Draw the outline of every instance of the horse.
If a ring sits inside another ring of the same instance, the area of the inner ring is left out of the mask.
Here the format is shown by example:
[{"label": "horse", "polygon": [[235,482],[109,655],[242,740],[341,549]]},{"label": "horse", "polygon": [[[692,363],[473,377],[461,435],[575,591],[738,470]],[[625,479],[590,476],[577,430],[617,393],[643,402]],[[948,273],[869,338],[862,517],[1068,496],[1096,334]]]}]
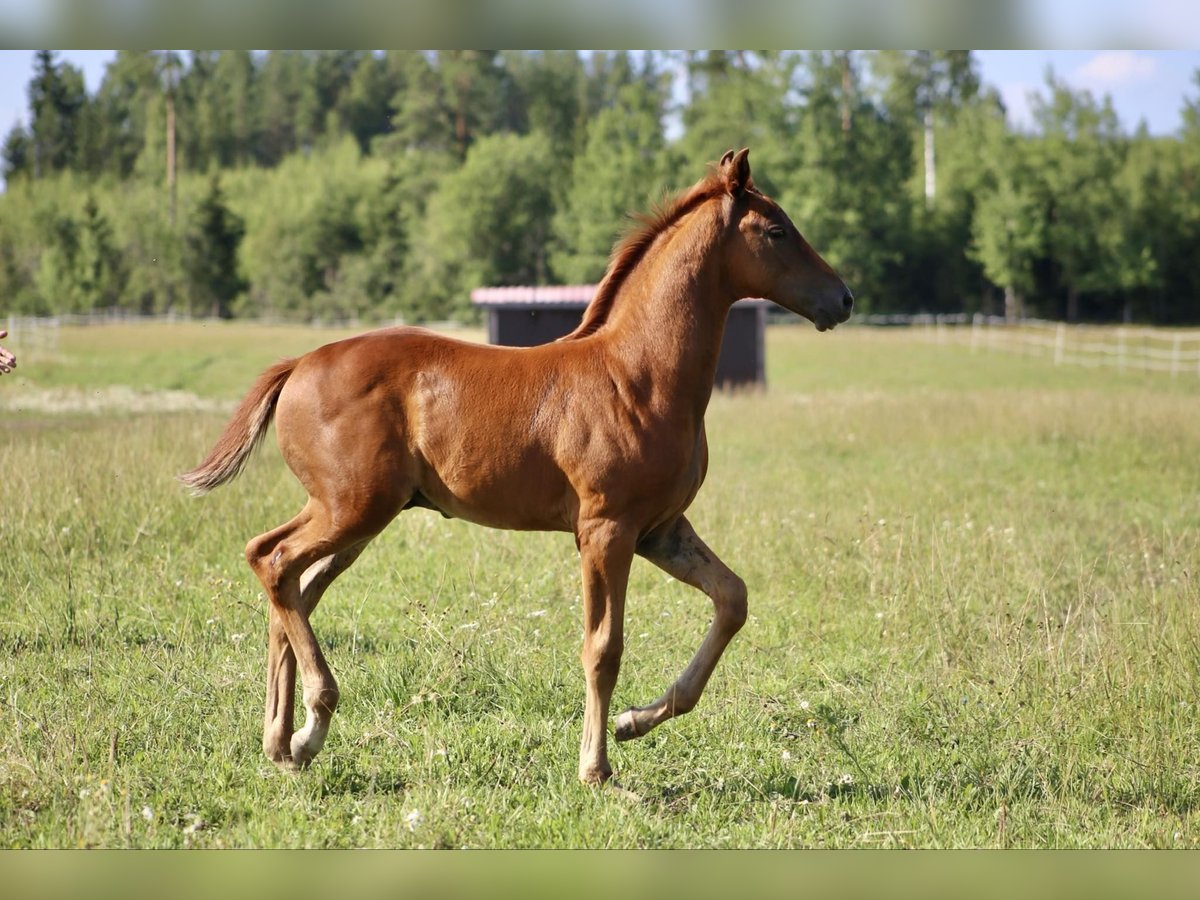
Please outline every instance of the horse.
[{"label": "horse", "polygon": [[[415,327],[390,327],[332,343],[267,368],[247,393],[203,463],[178,478],[198,495],[238,475],[274,418],[279,450],[309,497],[292,520],[249,540],[244,555],[268,597],[267,684],[262,750],[277,765],[290,771],[307,766],[324,745],[340,692],[309,621],[324,592],[401,511],[421,507],[492,528],[572,532],[580,561],[583,592],[582,666],[586,688],[578,776],[583,783],[603,783],[613,776],[606,745],[609,708],[622,657],[624,604],[631,563],[636,554],[710,597],[715,611],[708,632],[683,673],[655,702],[621,712],[613,722],[616,741],[634,739],[695,707],[724,650],[747,617],[747,586],[699,537],[685,514],[706,476],[709,449],[704,424],[728,310],[739,298],[767,298],[827,331],[849,318],[854,298],[842,279],[809,245],[783,210],[754,186],[747,149],[727,152],[693,187],[660,205],[615,246],[606,272],[578,328],[557,341],[524,349],[468,343]],[[295,679],[298,666],[306,715],[303,726],[294,730]]]}]

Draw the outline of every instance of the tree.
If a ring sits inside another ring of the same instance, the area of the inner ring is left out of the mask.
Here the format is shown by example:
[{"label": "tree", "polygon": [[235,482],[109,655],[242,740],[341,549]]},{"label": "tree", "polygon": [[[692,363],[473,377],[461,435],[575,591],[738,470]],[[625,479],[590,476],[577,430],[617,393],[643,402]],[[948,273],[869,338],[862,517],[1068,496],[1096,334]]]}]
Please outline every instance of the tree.
[{"label": "tree", "polygon": [[845,277],[855,294],[860,309],[878,312],[904,309],[911,301],[905,288],[904,263],[911,220],[911,199],[899,186],[907,175],[910,143],[907,129],[887,116],[861,88],[856,57],[814,52],[805,56],[800,90],[804,102],[794,136],[789,139],[790,154],[799,164],[785,171],[777,194],[809,241]]},{"label": "tree", "polygon": [[133,171],[145,139],[147,122],[147,108],[152,98],[160,93],[156,59],[151,52],[121,50],[107,66],[96,99],[101,131],[100,143],[103,148],[100,168],[120,178],[128,177]]},{"label": "tree", "polygon": [[36,277],[36,287],[42,299],[43,308],[56,311],[75,312],[86,311],[79,289],[77,266],[79,251],[79,224],[71,217],[54,212],[49,214],[44,230],[47,234],[44,251],[41,256]]},{"label": "tree", "polygon": [[243,220],[228,209],[221,191],[219,177],[215,175],[210,178],[208,190],[196,209],[185,238],[183,262],[188,281],[189,309],[194,314],[208,314],[227,319],[232,315],[232,302],[247,286],[239,273],[238,250],[245,232]]},{"label": "tree", "polygon": [[31,125],[33,173],[36,178],[68,168],[75,160],[80,116],[87,101],[82,75],[73,65],[56,63],[53,51],[43,50],[37,52],[35,59],[35,74],[28,87],[28,95],[32,121]]},{"label": "tree", "polygon": [[643,84],[633,83],[621,88],[615,105],[600,112],[588,126],[586,144],[574,164],[566,200],[552,220],[556,247],[551,258],[555,276],[569,283],[593,283],[599,280],[607,267],[609,252],[619,234],[628,227],[629,214],[644,211],[660,189],[667,174],[665,140],[662,127],[662,100]]},{"label": "tree", "polygon": [[225,114],[221,159],[223,165],[246,165],[254,159],[256,142],[258,137],[257,113],[259,101],[256,69],[250,53],[245,50],[223,50],[219,54],[213,76],[222,108]]},{"label": "tree", "polygon": [[1042,187],[1038,184],[1036,167],[1030,161],[1030,140],[1005,132],[1003,120],[993,120],[989,138],[979,149],[983,152],[982,163],[988,174],[988,184],[980,190],[976,203],[972,231],[971,256],[980,263],[987,277],[1004,291],[1004,315],[1010,320],[1024,315],[1024,300],[1035,288],[1035,263],[1045,252],[1045,213]]},{"label": "tree", "polygon": [[19,123],[12,128],[6,137],[3,149],[0,153],[3,159],[2,173],[5,181],[11,185],[15,179],[31,174],[32,164],[32,142],[29,134]]},{"label": "tree", "polygon": [[437,55],[437,69],[441,86],[441,94],[453,136],[453,143],[460,159],[464,159],[472,143],[480,137],[496,130],[503,117],[505,105],[502,101],[507,87],[507,76],[498,65],[494,51],[458,50],[454,51],[440,51]]},{"label": "tree", "polygon": [[368,152],[375,137],[386,133],[390,128],[390,102],[398,86],[385,61],[369,53],[361,58],[339,103],[342,128],[354,136],[363,154]]},{"label": "tree", "polygon": [[760,53],[752,57],[716,51],[692,59],[689,66],[693,94],[683,116],[685,132],[678,145],[679,158],[694,170],[699,163],[718,159],[727,149],[752,148],[756,183],[769,194],[776,194],[797,166],[793,138],[796,132],[795,107],[789,100],[799,59],[793,55]]},{"label": "tree", "polygon": [[78,243],[75,264],[76,278],[82,308],[86,310],[106,309],[120,306],[124,297],[126,274],[122,255],[114,242],[112,230],[107,219],[101,212],[94,197],[88,195],[83,210],[83,219],[78,229]]},{"label": "tree", "polygon": [[431,316],[470,315],[469,292],[481,285],[542,284],[547,279],[546,248],[552,211],[550,190],[544,175],[552,157],[549,141],[542,133],[525,136],[498,133],[476,141],[461,168],[445,175],[429,202],[425,228],[420,234],[413,254],[420,263],[408,288]]},{"label": "tree", "polygon": [[555,165],[553,169],[555,199],[559,200],[567,188],[573,159],[583,143],[588,120],[585,114],[586,76],[578,52],[573,51],[521,51],[504,53],[502,62],[511,82],[507,128],[518,133],[540,132],[546,135],[551,144]]},{"label": "tree", "polygon": [[927,208],[933,207],[937,189],[935,135],[937,120],[951,121],[956,110],[976,97],[980,87],[978,71],[970,51],[954,50],[917,50],[913,51],[878,51],[872,61],[872,67],[885,79],[885,102],[892,117],[900,121],[909,121],[921,129],[923,150],[920,169],[923,175],[922,181],[924,201]]},{"label": "tree", "polygon": [[259,94],[261,106],[259,121],[259,139],[256,152],[259,162],[268,166],[276,165],[297,146],[297,106],[305,63],[305,56],[295,51],[271,50],[262,65],[259,75]]},{"label": "tree", "polygon": [[1048,71],[1049,98],[1034,97],[1033,114],[1042,136],[1034,145],[1036,155],[1035,164],[1045,185],[1047,205],[1047,247],[1058,270],[1066,295],[1062,315],[1073,323],[1081,318],[1080,294],[1111,290],[1118,281],[1120,229],[1124,210],[1114,184],[1123,151],[1119,124],[1109,98],[1097,103],[1089,91],[1074,91]]}]

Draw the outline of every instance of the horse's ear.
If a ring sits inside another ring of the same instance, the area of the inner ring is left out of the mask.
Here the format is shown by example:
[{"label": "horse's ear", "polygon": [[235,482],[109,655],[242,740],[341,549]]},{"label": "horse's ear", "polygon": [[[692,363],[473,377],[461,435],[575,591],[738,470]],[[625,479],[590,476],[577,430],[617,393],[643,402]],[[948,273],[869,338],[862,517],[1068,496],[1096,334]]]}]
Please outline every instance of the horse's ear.
[{"label": "horse's ear", "polygon": [[749,148],[744,148],[736,152],[732,150],[727,151],[720,160],[719,171],[729,194],[738,198],[744,191],[753,186],[752,178],[748,160]]}]

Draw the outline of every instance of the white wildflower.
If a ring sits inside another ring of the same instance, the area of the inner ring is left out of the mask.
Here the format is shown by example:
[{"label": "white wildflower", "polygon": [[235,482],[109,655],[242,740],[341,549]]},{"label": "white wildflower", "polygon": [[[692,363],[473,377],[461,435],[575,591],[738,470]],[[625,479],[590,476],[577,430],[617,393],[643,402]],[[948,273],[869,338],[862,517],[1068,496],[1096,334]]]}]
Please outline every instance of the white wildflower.
[{"label": "white wildflower", "polygon": [[197,814],[188,814],[188,818],[191,820],[188,825],[183,828],[183,835],[190,836],[206,828],[208,824]]}]

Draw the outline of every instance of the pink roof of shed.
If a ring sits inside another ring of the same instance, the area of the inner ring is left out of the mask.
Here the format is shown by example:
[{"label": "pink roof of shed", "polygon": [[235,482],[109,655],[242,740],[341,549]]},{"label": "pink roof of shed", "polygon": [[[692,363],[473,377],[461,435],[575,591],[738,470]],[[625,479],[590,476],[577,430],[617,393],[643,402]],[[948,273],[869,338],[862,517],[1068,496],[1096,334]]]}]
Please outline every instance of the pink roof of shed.
[{"label": "pink roof of shed", "polygon": [[[503,306],[507,305],[536,306],[562,306],[575,307],[590,303],[598,285],[560,285],[558,286],[518,286],[484,287],[477,288],[472,291],[470,297],[473,304],[481,306]],[[755,299],[739,301],[739,305],[752,304],[764,304],[769,301]]]}]

